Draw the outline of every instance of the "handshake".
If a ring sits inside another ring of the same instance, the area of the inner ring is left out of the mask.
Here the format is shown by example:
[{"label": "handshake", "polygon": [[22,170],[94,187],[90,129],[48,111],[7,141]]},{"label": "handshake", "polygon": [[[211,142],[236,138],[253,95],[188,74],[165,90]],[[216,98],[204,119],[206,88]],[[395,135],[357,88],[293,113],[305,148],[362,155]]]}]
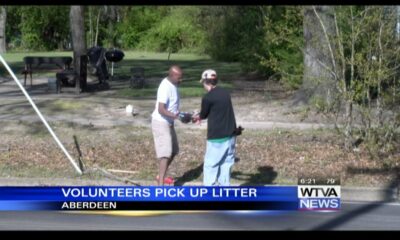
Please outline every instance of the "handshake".
[{"label": "handshake", "polygon": [[178,116],[178,118],[181,122],[186,124],[191,122],[194,123],[200,120],[199,115],[200,114],[196,111],[194,111],[190,113],[188,112],[180,112]]}]

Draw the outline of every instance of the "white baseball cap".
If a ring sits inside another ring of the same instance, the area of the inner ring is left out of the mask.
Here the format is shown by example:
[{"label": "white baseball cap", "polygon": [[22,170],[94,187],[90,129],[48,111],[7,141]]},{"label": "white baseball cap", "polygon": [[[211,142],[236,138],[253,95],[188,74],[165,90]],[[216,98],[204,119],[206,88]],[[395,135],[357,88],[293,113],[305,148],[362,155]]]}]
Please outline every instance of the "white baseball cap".
[{"label": "white baseball cap", "polygon": [[208,69],[204,71],[201,76],[200,82],[201,84],[204,80],[208,79],[212,79],[213,80],[217,79],[217,75],[216,71],[211,69]]}]

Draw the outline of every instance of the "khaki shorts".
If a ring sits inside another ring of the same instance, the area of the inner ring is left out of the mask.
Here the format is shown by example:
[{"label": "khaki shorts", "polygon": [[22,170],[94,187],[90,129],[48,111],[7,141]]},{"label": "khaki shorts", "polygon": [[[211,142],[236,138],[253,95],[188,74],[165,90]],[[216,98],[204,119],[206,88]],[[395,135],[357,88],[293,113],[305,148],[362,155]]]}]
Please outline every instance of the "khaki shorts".
[{"label": "khaki shorts", "polygon": [[173,157],[178,154],[179,150],[179,147],[176,133],[174,127],[167,123],[158,120],[152,119],[152,131],[155,145],[155,149],[157,158],[169,158]]}]

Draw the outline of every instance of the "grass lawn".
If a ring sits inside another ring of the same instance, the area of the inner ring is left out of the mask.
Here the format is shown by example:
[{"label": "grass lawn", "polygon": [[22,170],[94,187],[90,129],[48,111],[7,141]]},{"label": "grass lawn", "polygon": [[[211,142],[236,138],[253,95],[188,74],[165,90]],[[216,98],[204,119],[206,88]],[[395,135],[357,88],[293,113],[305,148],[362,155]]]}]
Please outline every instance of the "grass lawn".
[{"label": "grass lawn", "polygon": [[[183,83],[180,87],[180,91],[181,97],[196,97],[201,96],[205,93],[199,81],[202,71],[209,68],[215,69],[219,76],[221,86],[228,88],[232,88],[232,76],[236,76],[241,73],[240,67],[239,63],[221,62],[214,61],[205,55],[189,54],[171,54],[169,61],[168,58],[168,53],[161,53],[134,51],[126,51],[124,59],[120,62],[115,64],[114,71],[114,76],[119,81],[109,81],[112,89],[117,90],[114,97],[121,97],[125,98],[138,97],[155,96],[157,91],[158,83],[148,83],[144,89],[133,89],[129,88],[129,80],[131,76],[130,69],[134,67],[143,67],[145,70],[145,78],[159,79],[160,80],[166,76],[170,66],[176,64],[184,70]],[[58,52],[11,52],[4,54],[4,57],[16,74],[18,76],[22,78],[21,72],[24,67],[23,58],[26,56],[73,56],[72,52],[62,51]],[[49,71],[44,68],[33,73],[33,78],[46,77],[54,77],[57,70]],[[0,74],[5,75],[5,69],[0,67]]]},{"label": "grass lawn", "polygon": [[[126,88],[119,89],[116,93],[115,97],[129,98],[152,97],[156,97],[158,85],[156,84],[150,84],[142,89]],[[195,81],[184,81],[179,87],[179,92],[181,97],[200,97],[204,95],[205,91],[199,81]],[[231,82],[222,82],[218,85],[231,90],[233,86]]]}]

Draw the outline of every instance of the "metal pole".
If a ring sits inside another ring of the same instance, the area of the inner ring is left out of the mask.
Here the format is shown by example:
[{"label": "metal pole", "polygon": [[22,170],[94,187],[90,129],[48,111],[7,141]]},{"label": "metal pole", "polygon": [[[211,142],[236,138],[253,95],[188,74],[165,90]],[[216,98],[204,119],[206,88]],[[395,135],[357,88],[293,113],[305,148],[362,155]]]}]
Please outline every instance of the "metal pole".
[{"label": "metal pole", "polygon": [[31,98],[17,78],[13,72],[3,58],[1,54],[0,55],[0,60],[8,71],[23,93],[36,112],[37,114],[48,130],[58,145],[62,150],[77,172],[81,175],[82,173],[81,169],[78,166],[74,160],[65,148],[51,128]]}]

